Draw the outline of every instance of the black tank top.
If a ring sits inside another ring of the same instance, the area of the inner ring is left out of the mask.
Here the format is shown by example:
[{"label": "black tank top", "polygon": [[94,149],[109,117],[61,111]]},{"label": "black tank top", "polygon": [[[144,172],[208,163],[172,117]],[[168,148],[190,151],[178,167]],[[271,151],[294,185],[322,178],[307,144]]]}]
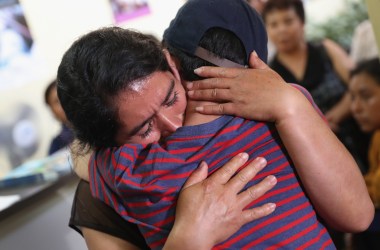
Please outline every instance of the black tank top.
[{"label": "black tank top", "polygon": [[308,43],[308,52],[307,63],[303,79],[297,79],[288,69],[288,68],[279,61],[276,55],[270,65],[270,67],[280,74],[286,82],[299,84],[308,90],[316,103],[323,113],[325,113],[335,105],[342,97],[346,91],[346,87],[338,75],[334,70],[332,63],[323,45],[321,44],[316,44]]}]

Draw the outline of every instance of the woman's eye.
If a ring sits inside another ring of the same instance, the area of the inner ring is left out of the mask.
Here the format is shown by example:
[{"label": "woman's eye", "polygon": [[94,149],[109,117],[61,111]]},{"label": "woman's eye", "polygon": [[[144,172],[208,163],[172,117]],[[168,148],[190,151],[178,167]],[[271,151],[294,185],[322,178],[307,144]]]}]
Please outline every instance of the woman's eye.
[{"label": "woman's eye", "polygon": [[178,100],[178,93],[179,92],[175,91],[173,96],[174,97],[169,100],[168,101],[165,105],[168,107],[173,106]]},{"label": "woman's eye", "polygon": [[143,132],[140,136],[144,139],[146,138],[151,134],[153,125],[153,120],[152,120],[148,123],[148,127],[145,132]]}]

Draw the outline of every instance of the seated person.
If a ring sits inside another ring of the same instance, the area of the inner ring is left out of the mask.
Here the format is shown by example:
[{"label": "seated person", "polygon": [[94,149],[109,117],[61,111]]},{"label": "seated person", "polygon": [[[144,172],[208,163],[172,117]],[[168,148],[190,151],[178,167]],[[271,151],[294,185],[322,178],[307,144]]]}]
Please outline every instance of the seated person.
[{"label": "seated person", "polygon": [[48,86],[45,91],[45,103],[48,105],[54,116],[61,124],[61,130],[59,134],[55,137],[53,139],[50,145],[48,153],[50,155],[59,150],[69,145],[73,141],[74,137],[72,132],[69,127],[69,123],[66,117],[64,110],[63,110],[57,95],[57,83],[54,79]]}]

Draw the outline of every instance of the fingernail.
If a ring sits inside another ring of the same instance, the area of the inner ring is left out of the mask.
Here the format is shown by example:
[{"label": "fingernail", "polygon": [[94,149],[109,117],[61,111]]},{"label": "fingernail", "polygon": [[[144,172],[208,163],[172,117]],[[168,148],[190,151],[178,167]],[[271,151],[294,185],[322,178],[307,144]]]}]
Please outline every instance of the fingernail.
[{"label": "fingernail", "polygon": [[194,109],[198,112],[203,112],[204,111],[204,107],[197,107]]},{"label": "fingernail", "polygon": [[255,56],[258,57],[258,55],[256,51],[255,50],[251,53]]},{"label": "fingernail", "polygon": [[261,157],[257,157],[256,160],[256,161],[259,165],[260,166],[262,167],[265,166],[266,162],[267,163],[265,158]]},{"label": "fingernail", "polygon": [[202,168],[206,167],[207,165],[205,161],[202,161],[200,164],[199,168],[201,169]]},{"label": "fingernail", "polygon": [[194,73],[198,74],[202,71],[200,70],[202,69],[198,68],[194,70]]},{"label": "fingernail", "polygon": [[244,160],[247,160],[248,158],[248,154],[244,152],[242,153],[240,153],[239,156],[240,157]]},{"label": "fingernail", "polygon": [[275,176],[271,175],[267,177],[267,181],[268,179],[270,183],[273,184],[277,183],[277,178]]},{"label": "fingernail", "polygon": [[189,91],[187,92],[188,96],[193,96],[194,95],[194,91]]},{"label": "fingernail", "polygon": [[268,206],[268,210],[270,211],[274,211],[276,207],[276,204],[274,203],[268,203],[267,206]]},{"label": "fingernail", "polygon": [[192,89],[193,85],[193,83],[192,82],[188,82],[186,85],[187,89]]}]

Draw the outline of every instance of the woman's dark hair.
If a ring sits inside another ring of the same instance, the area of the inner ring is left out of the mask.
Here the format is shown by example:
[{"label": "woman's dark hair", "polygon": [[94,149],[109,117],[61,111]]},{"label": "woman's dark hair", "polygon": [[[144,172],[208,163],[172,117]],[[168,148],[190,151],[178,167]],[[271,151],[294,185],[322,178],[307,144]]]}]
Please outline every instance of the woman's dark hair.
[{"label": "woman's dark hair", "polygon": [[[216,55],[221,58],[225,58],[242,65],[247,65],[246,54],[244,46],[238,37],[233,33],[225,29],[215,27],[217,28],[212,28],[206,31],[204,35],[200,41],[198,45],[206,50],[210,51]],[[203,66],[216,66],[211,63],[197,57],[184,52],[167,44],[163,41],[164,45],[168,50],[171,55],[179,62],[179,72],[182,79],[189,81],[199,80],[201,78],[194,73],[194,69]]]},{"label": "woman's dark hair", "polygon": [[302,0],[268,0],[268,1],[265,6],[262,13],[262,17],[265,23],[268,12],[269,13],[274,10],[286,10],[291,8],[295,8],[294,9],[297,15],[301,20],[304,24],[305,22],[305,13],[304,6]]},{"label": "woman's dark hair", "polygon": [[92,147],[103,147],[116,146],[115,137],[120,126],[117,113],[118,107],[114,103],[114,98],[121,91],[127,88],[131,82],[144,78],[157,71],[168,71],[169,67],[162,49],[161,45],[154,37],[137,32],[117,27],[107,27],[88,33],[73,43],[63,57],[58,70],[57,80],[58,84],[58,96],[68,119],[72,124],[76,137],[82,142]]},{"label": "woman's dark hair", "polygon": [[352,77],[361,73],[365,73],[374,78],[379,85],[380,85],[380,62],[379,58],[372,58],[374,59],[365,60],[358,63],[357,67],[353,70],[351,71],[350,75],[351,79]]}]

